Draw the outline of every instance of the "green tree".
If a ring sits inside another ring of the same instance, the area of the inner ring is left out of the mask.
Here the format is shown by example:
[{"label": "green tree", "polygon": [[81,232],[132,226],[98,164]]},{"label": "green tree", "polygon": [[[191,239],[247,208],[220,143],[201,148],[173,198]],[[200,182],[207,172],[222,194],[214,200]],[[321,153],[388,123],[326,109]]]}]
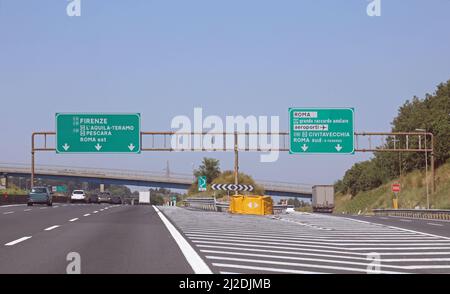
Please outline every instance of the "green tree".
[{"label": "green tree", "polygon": [[[392,132],[414,132],[418,129],[423,129],[434,134],[434,153],[436,161],[436,167],[446,162],[450,157],[450,80],[437,86],[437,90],[432,94],[426,94],[424,100],[414,96],[411,101],[408,100],[399,108],[397,116],[392,120]],[[425,163],[425,155],[421,152],[400,153],[398,152],[375,152],[373,159],[367,161],[354,164],[345,174],[342,180],[335,182],[336,191],[344,193],[349,193],[354,196],[359,192],[373,189],[403,173],[409,172],[416,169],[424,169]],[[393,149],[395,145],[402,146],[406,146],[406,138],[389,136],[384,143],[384,147]],[[412,146],[418,146],[419,136],[408,137],[408,143]],[[428,148],[432,146],[429,137],[426,143]],[[423,135],[420,140],[423,148],[425,144]]]},{"label": "green tree", "polygon": [[213,158],[209,158],[205,157],[204,159],[203,157],[202,163],[197,170],[194,171],[194,175],[196,178],[200,176],[206,176],[207,182],[209,184],[216,178],[220,175],[221,171],[220,170],[220,164],[219,160]]}]

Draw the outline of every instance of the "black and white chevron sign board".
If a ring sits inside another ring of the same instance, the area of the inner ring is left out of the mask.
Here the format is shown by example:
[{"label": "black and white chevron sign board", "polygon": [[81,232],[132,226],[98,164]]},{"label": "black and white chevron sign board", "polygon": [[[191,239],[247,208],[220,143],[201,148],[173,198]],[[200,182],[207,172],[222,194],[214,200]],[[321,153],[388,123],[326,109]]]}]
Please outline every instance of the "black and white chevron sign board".
[{"label": "black and white chevron sign board", "polygon": [[238,184],[239,185],[233,184],[212,184],[211,186],[212,190],[232,191],[249,191],[249,192],[253,191],[254,187],[252,185],[248,185]]}]

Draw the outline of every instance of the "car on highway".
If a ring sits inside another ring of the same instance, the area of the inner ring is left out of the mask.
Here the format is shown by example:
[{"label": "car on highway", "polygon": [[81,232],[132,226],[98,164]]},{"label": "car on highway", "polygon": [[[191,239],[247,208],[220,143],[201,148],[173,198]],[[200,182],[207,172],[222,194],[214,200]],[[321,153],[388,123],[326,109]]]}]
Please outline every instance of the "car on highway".
[{"label": "car on highway", "polygon": [[98,203],[110,203],[111,199],[111,193],[106,191],[107,192],[100,192],[98,195]]},{"label": "car on highway", "polygon": [[92,194],[90,194],[88,198],[88,203],[100,203],[99,200],[99,195],[94,193]]},{"label": "car on highway", "polygon": [[121,197],[119,196],[111,196],[110,203],[111,204],[122,204],[123,202]]},{"label": "car on highway", "polygon": [[30,192],[28,196],[27,204],[28,206],[32,206],[34,204],[47,204],[48,206],[52,206],[52,193],[49,188],[45,187],[33,187]]},{"label": "car on highway", "polygon": [[71,195],[70,197],[70,201],[71,203],[78,202],[84,202],[84,203],[88,202],[88,198],[86,192],[85,194],[84,190],[74,190]]}]

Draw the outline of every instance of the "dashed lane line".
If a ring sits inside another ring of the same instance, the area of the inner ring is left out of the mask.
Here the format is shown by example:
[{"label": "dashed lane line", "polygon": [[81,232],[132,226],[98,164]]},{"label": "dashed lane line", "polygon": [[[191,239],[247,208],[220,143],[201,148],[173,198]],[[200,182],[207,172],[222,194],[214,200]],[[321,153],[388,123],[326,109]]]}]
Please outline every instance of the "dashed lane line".
[{"label": "dashed lane line", "polygon": [[26,236],[18,239],[5,244],[5,246],[12,246],[19,243],[31,238],[33,236]]},{"label": "dashed lane line", "polygon": [[53,225],[55,226],[51,226],[44,229],[46,231],[50,231],[59,227],[61,226],[58,225]]}]

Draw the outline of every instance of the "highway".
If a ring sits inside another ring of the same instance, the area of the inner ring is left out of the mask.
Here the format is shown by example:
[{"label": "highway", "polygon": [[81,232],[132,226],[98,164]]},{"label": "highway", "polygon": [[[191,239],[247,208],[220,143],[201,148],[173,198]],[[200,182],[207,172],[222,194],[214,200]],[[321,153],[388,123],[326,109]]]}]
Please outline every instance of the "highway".
[{"label": "highway", "polygon": [[[405,221],[358,216],[350,217],[302,213],[292,213],[275,216],[255,216],[203,211],[167,206],[162,207],[96,204],[54,204],[54,207],[38,206],[28,207],[24,205],[0,206],[0,273],[66,273],[68,253],[75,252],[81,256],[81,273],[207,273],[228,274],[261,273],[349,273],[358,274],[373,273],[375,259],[379,265],[377,272],[389,274],[406,273],[450,273],[450,241],[448,223],[429,221]],[[426,225],[427,222],[442,224],[442,226]]]},{"label": "highway", "polygon": [[395,226],[400,227],[406,229],[415,230],[432,234],[448,237],[450,238],[450,221],[441,220],[425,219],[410,218],[404,217],[384,216],[364,215],[341,215],[339,216],[350,218],[357,220],[366,221],[383,225],[390,226]]},{"label": "highway", "polygon": [[66,273],[66,268],[69,263],[66,259],[68,253],[73,252],[79,253],[81,258],[81,273],[192,273],[192,270],[154,209],[149,206],[120,206],[89,204],[54,204],[54,207],[38,206],[28,207],[24,205],[0,208],[0,273]]}]

